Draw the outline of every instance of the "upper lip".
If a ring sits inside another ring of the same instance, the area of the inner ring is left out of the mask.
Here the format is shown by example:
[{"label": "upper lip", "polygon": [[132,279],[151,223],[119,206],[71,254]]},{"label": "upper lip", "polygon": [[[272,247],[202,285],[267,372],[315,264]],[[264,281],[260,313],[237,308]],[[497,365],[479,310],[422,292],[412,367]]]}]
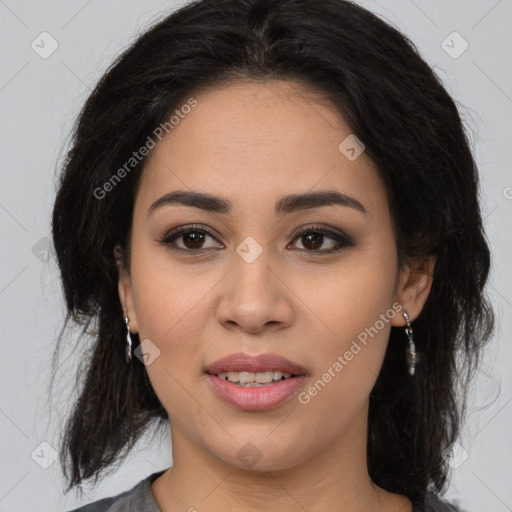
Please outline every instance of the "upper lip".
[{"label": "upper lip", "polygon": [[280,371],[294,375],[306,375],[308,370],[282,356],[275,354],[265,353],[254,356],[249,354],[241,353],[234,353],[219,359],[205,368],[205,372],[214,375],[224,372],[235,371],[260,372],[271,371]]}]

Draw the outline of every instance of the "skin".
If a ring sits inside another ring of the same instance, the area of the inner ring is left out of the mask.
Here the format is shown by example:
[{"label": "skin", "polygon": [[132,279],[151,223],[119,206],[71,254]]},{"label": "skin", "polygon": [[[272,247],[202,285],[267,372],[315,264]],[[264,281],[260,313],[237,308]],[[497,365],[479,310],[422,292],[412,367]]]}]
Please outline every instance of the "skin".
[{"label": "skin", "polygon": [[[309,375],[301,391],[308,390],[349,347],[354,339],[397,302],[413,321],[420,313],[431,287],[432,258],[412,261],[399,270],[394,234],[385,189],[370,158],[364,153],[350,162],[337,147],[352,132],[339,114],[321,95],[293,81],[258,82],[243,81],[206,90],[196,95],[197,106],[152,150],[136,196],[132,229],[131,268],[125,268],[119,259],[119,298],[130,319],[131,331],[157,345],[160,355],[146,367],[152,386],[171,418],[173,466],[152,484],[152,492],[161,510],[262,511],[271,503],[274,510],[315,512],[328,510],[357,511],[411,512],[413,506],[407,497],[385,491],[371,482],[366,463],[368,399],[383,362],[391,327],[406,325],[399,311],[306,406],[293,397],[272,411],[241,411],[216,396],[203,367],[232,352],[278,353],[307,368]],[[346,206],[328,206],[276,216],[273,204],[284,195],[331,189],[352,196],[363,204],[368,214]],[[166,205],[147,215],[151,204],[166,193],[188,189],[217,195],[232,202],[231,214],[210,213],[191,206]],[[195,247],[207,249],[203,255],[187,256],[158,243],[172,228],[193,224],[212,230],[217,239],[206,235],[202,244],[195,245],[183,234],[173,245],[189,251]],[[321,254],[338,243],[327,236],[316,245],[303,236],[291,238],[297,229],[319,223],[352,236],[355,245],[332,254]],[[249,264],[236,253],[237,246],[250,235],[264,251]],[[236,453],[251,441],[262,456],[254,466],[246,467]],[[305,255],[304,249],[317,250],[321,255]]]}]

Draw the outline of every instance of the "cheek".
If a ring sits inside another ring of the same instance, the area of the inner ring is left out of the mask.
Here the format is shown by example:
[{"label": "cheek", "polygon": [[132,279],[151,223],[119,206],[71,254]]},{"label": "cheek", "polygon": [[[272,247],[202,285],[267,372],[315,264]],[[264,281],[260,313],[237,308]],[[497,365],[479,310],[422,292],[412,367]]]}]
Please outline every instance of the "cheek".
[{"label": "cheek", "polygon": [[[140,340],[149,339],[159,348],[160,354],[153,364],[146,366],[150,378],[156,377],[156,372],[160,372],[162,379],[172,381],[171,373],[182,382],[187,373],[191,376],[197,373],[202,364],[201,351],[207,319],[214,313],[205,310],[208,305],[207,295],[216,282],[214,276],[191,265],[175,264],[164,250],[145,247],[141,244],[132,252],[132,285]],[[169,382],[165,386],[169,388]]]},{"label": "cheek", "polygon": [[384,239],[379,242],[368,243],[355,249],[353,253],[345,258],[342,263],[323,275],[313,275],[308,279],[303,281],[303,295],[308,306],[317,316],[319,326],[323,326],[324,340],[319,340],[324,345],[334,345],[339,349],[344,346],[378,321],[378,330],[383,332],[381,337],[385,340],[389,332],[390,322],[385,318],[385,329],[379,319],[392,306],[394,286],[397,270],[397,262],[395,248]]},{"label": "cheek", "polygon": [[139,273],[135,272],[132,279],[135,299],[140,340],[149,339],[159,350],[158,357],[150,364],[146,366],[147,373],[154,391],[167,411],[172,411],[175,418],[186,417],[200,417],[201,410],[196,410],[198,403],[190,398],[190,392],[195,393],[192,385],[202,371],[202,354],[204,342],[205,321],[209,313],[204,309],[207,303],[205,296],[213,284],[206,278],[194,278],[168,266],[160,266],[154,263],[141,265]]},{"label": "cheek", "polygon": [[376,380],[384,358],[391,328],[391,321],[398,312],[392,307],[394,299],[393,294],[397,268],[395,246],[385,238],[375,243],[367,245],[334,272],[323,279],[315,279],[315,283],[304,281],[309,290],[307,294],[307,303],[311,310],[318,313],[315,323],[315,336],[309,344],[315,347],[315,371],[318,385],[305,397],[305,401],[316,401],[319,408],[334,403],[344,403],[348,410],[338,412],[344,416],[350,409],[359,407],[367,398]]},{"label": "cheek", "polygon": [[174,338],[176,334],[184,329],[201,329],[200,320],[202,316],[198,314],[204,306],[204,299],[213,284],[214,275],[208,272],[207,267],[179,260],[168,250],[152,240],[149,233],[141,229],[133,235],[139,242],[133,244],[132,257],[132,282],[138,327],[142,335],[163,342],[169,338]]}]

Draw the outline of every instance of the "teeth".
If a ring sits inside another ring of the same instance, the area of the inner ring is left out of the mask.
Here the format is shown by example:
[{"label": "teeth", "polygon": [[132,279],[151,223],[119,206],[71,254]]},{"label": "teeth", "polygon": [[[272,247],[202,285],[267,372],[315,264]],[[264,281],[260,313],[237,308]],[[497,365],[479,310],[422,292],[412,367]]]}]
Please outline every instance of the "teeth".
[{"label": "teeth", "polygon": [[254,372],[248,372],[244,371],[238,372],[233,372],[223,372],[216,375],[223,380],[228,380],[233,383],[240,383],[240,385],[263,384],[267,384],[272,382],[281,380],[283,378],[290,378],[292,374],[280,371]]}]

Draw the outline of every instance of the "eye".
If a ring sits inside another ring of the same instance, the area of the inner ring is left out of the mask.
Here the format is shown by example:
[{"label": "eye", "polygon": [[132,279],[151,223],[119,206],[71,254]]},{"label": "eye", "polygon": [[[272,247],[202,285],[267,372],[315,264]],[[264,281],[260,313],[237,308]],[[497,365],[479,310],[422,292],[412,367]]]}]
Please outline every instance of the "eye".
[{"label": "eye", "polygon": [[[158,241],[163,245],[169,246],[170,250],[175,250],[183,252],[196,253],[201,252],[205,249],[202,245],[206,237],[216,239],[213,233],[207,229],[195,226],[182,226],[171,231],[162,239]],[[183,245],[182,247],[174,247],[171,245],[176,245],[176,240],[180,240]]]},{"label": "eye", "polygon": [[[340,232],[333,231],[323,226],[310,226],[295,234],[293,241],[300,240],[305,248],[299,250],[308,254],[318,256],[318,255],[334,253],[339,251],[346,247],[353,246],[354,242],[350,237]],[[202,253],[216,247],[222,248],[221,244],[214,244],[209,247],[204,247],[204,243],[207,237],[217,240],[216,236],[209,229],[195,225],[190,226],[181,226],[169,232],[159,243],[168,247],[169,249],[191,255]],[[330,248],[320,250],[326,240],[330,240]]]},{"label": "eye", "polygon": [[[295,237],[294,241],[299,239],[305,248],[300,251],[313,255],[318,255],[334,253],[339,251],[346,247],[353,246],[354,244],[353,240],[347,235],[330,230],[323,226],[311,226],[299,232]],[[323,250],[318,250],[323,246],[326,239],[331,240],[330,248]]]}]

